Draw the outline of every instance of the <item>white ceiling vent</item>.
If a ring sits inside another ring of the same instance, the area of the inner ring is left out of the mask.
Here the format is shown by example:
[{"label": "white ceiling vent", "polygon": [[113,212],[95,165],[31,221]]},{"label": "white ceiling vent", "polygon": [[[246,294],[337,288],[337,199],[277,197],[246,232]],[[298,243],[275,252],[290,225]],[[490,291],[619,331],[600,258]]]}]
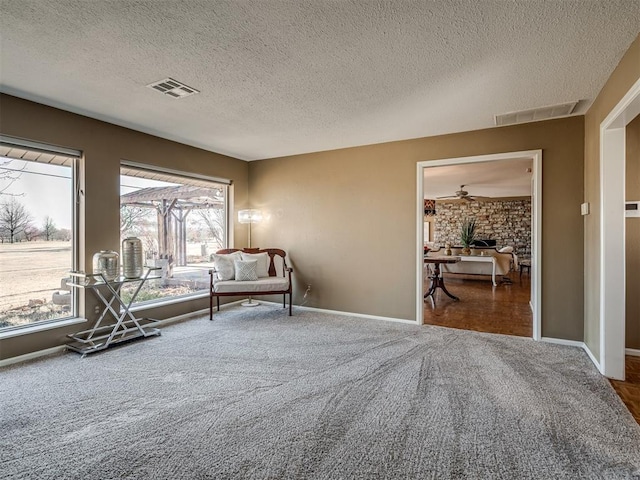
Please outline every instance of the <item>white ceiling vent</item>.
[{"label": "white ceiling vent", "polygon": [[171,78],[166,78],[166,79],[146,85],[151,88],[160,92],[173,98],[183,98],[200,92],[197,90]]},{"label": "white ceiling vent", "polygon": [[552,118],[568,116],[572,113],[578,102],[571,102],[549,106],[526,110],[495,115],[495,125],[500,126],[523,123],[544,120]]}]

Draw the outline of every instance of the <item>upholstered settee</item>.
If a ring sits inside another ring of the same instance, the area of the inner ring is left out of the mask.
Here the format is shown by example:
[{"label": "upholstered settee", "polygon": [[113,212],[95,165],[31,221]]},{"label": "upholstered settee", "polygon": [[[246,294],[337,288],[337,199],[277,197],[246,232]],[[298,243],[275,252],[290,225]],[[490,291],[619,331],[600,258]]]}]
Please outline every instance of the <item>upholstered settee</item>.
[{"label": "upholstered settee", "polygon": [[292,286],[291,275],[294,270],[286,265],[286,254],[283,250],[274,248],[259,249],[253,248],[246,248],[242,250],[232,249],[221,250],[211,256],[215,267],[209,271],[210,277],[210,320],[213,320],[213,300],[215,296],[218,312],[220,308],[219,297],[224,296],[255,296],[279,294],[283,294],[283,308],[286,301],[286,294],[289,294],[289,315],[292,316]]},{"label": "upholstered settee", "polygon": [[[493,273],[493,265],[495,262],[495,276],[505,276],[513,269],[518,267],[517,260],[517,256],[510,247],[503,248],[493,247],[476,247],[472,250],[473,256],[460,257],[463,261],[450,264],[441,264],[441,271],[444,273],[454,273],[472,275],[487,275],[491,276]],[[440,246],[432,248],[428,251],[427,256],[443,256],[445,253],[445,248]],[[452,256],[462,256],[462,247],[452,247]],[[484,259],[493,257],[494,261]],[[472,257],[479,257],[477,260]]]}]

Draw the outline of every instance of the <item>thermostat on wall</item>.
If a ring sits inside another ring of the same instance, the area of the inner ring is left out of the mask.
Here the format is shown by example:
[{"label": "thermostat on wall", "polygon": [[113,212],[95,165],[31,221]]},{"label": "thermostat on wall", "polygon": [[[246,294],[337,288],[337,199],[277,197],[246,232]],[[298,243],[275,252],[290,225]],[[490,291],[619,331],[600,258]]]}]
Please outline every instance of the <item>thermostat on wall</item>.
[{"label": "thermostat on wall", "polygon": [[640,217],[640,201],[632,201],[628,202],[625,202],[625,216],[628,217]]}]

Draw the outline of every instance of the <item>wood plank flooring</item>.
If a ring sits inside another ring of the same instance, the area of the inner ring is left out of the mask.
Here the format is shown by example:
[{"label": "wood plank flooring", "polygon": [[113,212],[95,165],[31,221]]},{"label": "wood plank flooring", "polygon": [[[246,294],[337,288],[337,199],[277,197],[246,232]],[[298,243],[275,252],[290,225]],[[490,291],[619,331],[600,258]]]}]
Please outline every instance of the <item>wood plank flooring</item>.
[{"label": "wood plank flooring", "polygon": [[610,380],[611,384],[636,420],[640,425],[640,357],[627,355],[625,358],[625,376],[626,380],[624,382],[616,380]]},{"label": "wood plank flooring", "polygon": [[[532,337],[532,313],[529,305],[530,295],[530,279],[528,275],[523,275],[521,280],[517,273],[512,272],[510,276],[512,284],[499,283],[497,287],[493,287],[490,278],[486,276],[459,275],[445,274],[445,285],[450,292],[461,299],[457,302],[451,299],[438,289],[436,297],[436,304],[434,308],[430,300],[424,301],[424,322],[428,324],[483,332]],[[425,288],[429,287],[429,280],[425,278]]]}]

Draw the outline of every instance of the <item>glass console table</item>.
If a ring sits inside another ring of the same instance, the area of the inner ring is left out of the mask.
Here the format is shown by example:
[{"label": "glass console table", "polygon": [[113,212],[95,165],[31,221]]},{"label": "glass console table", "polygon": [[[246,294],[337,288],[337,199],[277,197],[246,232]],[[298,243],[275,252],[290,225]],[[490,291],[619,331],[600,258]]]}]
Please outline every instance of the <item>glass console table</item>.
[{"label": "glass console table", "polygon": [[[145,267],[144,274],[138,278],[128,278],[121,276],[108,282],[102,274],[88,274],[81,272],[70,272],[71,281],[66,284],[73,288],[91,290],[102,303],[103,309],[94,326],[90,329],[68,335],[73,341],[67,344],[68,349],[81,353],[83,357],[87,354],[103,350],[114,345],[139,338],[162,335],[160,329],[154,327],[158,321],[145,318],[137,318],[130,309],[142,287],[146,281],[161,278],[160,267]],[[124,301],[121,295],[122,285],[129,284],[137,282],[131,298],[128,302]],[[113,322],[106,323],[105,318],[110,318]]]}]

